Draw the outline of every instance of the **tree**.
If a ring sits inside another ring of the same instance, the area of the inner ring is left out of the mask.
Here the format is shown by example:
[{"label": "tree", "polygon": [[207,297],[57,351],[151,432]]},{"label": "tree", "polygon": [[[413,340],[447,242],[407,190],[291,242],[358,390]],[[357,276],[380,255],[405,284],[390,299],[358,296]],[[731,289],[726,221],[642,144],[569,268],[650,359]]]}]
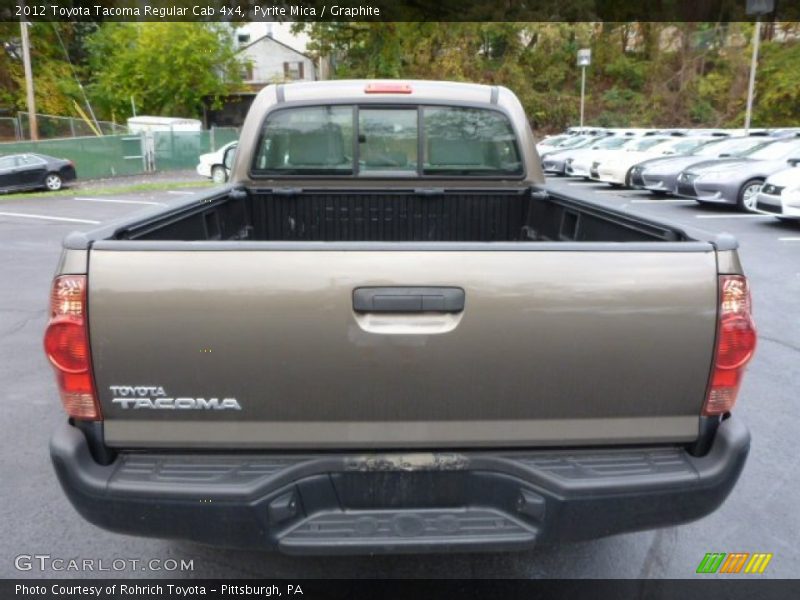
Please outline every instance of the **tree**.
[{"label": "tree", "polygon": [[[311,37],[310,53],[332,60],[334,77],[389,77],[463,80],[508,86],[517,93],[535,129],[559,130],[578,121],[581,71],[575,65],[577,49],[587,46],[593,50],[592,66],[587,70],[586,122],[603,126],[742,126],[752,25],[744,23],[582,23],[456,22],[361,23],[301,23]],[[796,122],[800,114],[800,90],[795,76],[800,68],[800,27],[794,23],[780,23],[770,29],[773,40],[765,42],[761,60],[754,115],[759,126],[779,126]]]},{"label": "tree", "polygon": [[131,97],[135,98],[138,113],[188,117],[201,116],[206,97],[212,99],[212,104],[241,85],[241,74],[244,64],[237,56],[229,31],[225,25],[205,23],[152,22],[148,23],[106,23],[87,39],[91,72],[90,97],[107,119],[112,114],[121,119],[132,114]]},{"label": "tree", "polygon": [[[58,115],[74,115],[73,101],[83,102],[79,84],[82,68],[79,56],[83,47],[83,32],[89,31],[93,24],[40,22],[30,24],[31,56],[37,112]],[[19,55],[22,51],[19,47],[20,27],[18,22],[0,23],[0,43],[8,43],[13,50],[3,50],[0,56],[0,106],[13,112],[26,110],[24,73]],[[70,61],[72,61],[78,80],[74,76]]]}]

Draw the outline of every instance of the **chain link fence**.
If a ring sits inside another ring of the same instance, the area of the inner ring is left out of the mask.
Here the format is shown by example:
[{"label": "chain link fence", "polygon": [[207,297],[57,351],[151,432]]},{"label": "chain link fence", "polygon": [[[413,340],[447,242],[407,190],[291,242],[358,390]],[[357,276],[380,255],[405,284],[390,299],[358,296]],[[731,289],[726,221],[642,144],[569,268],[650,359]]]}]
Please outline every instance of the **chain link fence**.
[{"label": "chain link fence", "polygon": [[[79,118],[50,115],[37,113],[38,130],[40,139],[51,139],[90,136],[95,135],[93,128],[85,121]],[[113,135],[127,133],[127,126],[107,121],[98,121],[96,125],[103,135]],[[30,139],[30,115],[26,112],[19,112],[18,116],[20,139]]]}]

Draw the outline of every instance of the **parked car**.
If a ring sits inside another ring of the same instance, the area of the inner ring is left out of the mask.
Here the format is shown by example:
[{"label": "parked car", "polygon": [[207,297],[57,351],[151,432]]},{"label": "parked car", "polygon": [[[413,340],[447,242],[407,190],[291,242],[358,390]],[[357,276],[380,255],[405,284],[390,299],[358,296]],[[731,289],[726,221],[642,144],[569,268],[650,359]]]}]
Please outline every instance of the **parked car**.
[{"label": "parked car", "polygon": [[601,137],[594,135],[585,135],[581,134],[575,136],[570,140],[563,143],[558,147],[541,155],[542,167],[545,173],[556,175],[565,175],[565,160],[571,156],[572,152],[582,148],[588,148],[606,136],[606,133]]},{"label": "parked car", "polygon": [[570,135],[605,135],[608,130],[602,127],[593,127],[589,126],[585,127],[579,127],[569,127],[566,132]]},{"label": "parked car", "polygon": [[559,145],[572,137],[570,134],[561,134],[559,135],[552,135],[546,137],[536,144],[537,151],[540,155],[553,150],[559,146]]},{"label": "parked car", "polygon": [[769,130],[769,135],[775,137],[788,137],[795,136],[800,134],[800,128],[779,128],[777,129]]},{"label": "parked car", "polygon": [[675,193],[679,173],[695,164],[717,158],[735,157],[771,142],[772,140],[761,137],[750,136],[733,138],[727,137],[715,138],[697,147],[686,155],[651,158],[635,165],[631,170],[630,181],[631,188],[646,189],[657,195],[670,194]]},{"label": "parked car", "polygon": [[199,163],[196,168],[196,172],[201,176],[210,178],[216,183],[225,183],[228,179],[228,173],[225,167],[224,162],[225,152],[230,148],[235,148],[238,142],[234,141],[223,146],[213,152],[200,155],[199,159]]},{"label": "parked car", "polygon": [[800,220],[800,165],[800,156],[791,167],[773,174],[766,179],[757,196],[756,203],[756,211],[771,214],[783,220]]},{"label": "parked car", "polygon": [[546,187],[525,111],[515,94],[503,87],[442,82],[328,81],[265,86],[250,105],[228,186],[68,236],[53,285],[45,346],[67,414],[51,440],[51,457],[62,487],[83,518],[112,531],[245,548],[274,548],[293,554],[489,551],[520,549],[690,521],[714,511],[732,490],[745,464],[751,436],[733,406],[756,340],[747,281],[732,236],[717,236],[572,197]]},{"label": "parked car", "polygon": [[590,146],[576,149],[565,154],[564,165],[564,174],[570,176],[583,177],[588,179],[590,175],[589,171],[592,163],[600,158],[608,151],[619,149],[631,141],[630,137],[615,134],[598,140]]},{"label": "parked car", "polygon": [[691,138],[664,136],[647,136],[631,141],[618,150],[611,151],[594,161],[590,167],[589,173],[592,180],[606,183],[617,186],[629,185],[629,170],[636,164],[651,157],[681,154],[690,151],[704,142],[707,138]]},{"label": "parked car", "polygon": [[31,189],[46,189],[50,191],[56,191],[61,189],[65,183],[76,180],[76,169],[72,161],[35,153],[8,155],[0,157],[0,193],[6,193]]},{"label": "parked car", "polygon": [[699,203],[729,204],[737,206],[740,210],[751,211],[755,209],[758,192],[767,177],[787,167],[787,160],[800,157],[800,138],[796,137],[776,138],[771,142],[735,158],[713,160],[696,164],[681,172],[677,177],[676,195],[694,199]]}]

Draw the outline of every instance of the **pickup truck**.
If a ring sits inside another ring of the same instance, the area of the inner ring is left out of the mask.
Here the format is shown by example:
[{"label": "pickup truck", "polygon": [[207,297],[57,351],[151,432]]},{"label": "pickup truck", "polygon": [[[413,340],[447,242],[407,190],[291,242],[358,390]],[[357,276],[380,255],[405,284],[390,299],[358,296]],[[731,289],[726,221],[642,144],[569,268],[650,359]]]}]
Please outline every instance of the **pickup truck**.
[{"label": "pickup truck", "polygon": [[733,238],[673,226],[555,192],[545,185],[527,117],[515,95],[504,87],[425,81],[331,81],[268,86],[258,94],[244,123],[236,156],[224,157],[232,175],[227,185],[67,238],[53,284],[45,346],[68,418],[51,440],[51,456],[63,490],[83,518],[112,531],[243,548],[270,548],[293,554],[508,550],[677,524],[702,517],[719,507],[734,486],[747,458],[750,435],[731,411],[756,339],[748,287]]}]

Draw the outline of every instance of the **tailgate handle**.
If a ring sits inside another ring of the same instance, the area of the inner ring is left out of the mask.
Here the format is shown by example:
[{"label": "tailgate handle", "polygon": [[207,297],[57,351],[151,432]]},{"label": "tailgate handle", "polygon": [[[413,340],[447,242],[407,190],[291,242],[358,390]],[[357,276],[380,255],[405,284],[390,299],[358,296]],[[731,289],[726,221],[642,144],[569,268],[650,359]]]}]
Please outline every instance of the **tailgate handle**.
[{"label": "tailgate handle", "polygon": [[416,312],[427,312],[456,313],[464,310],[465,294],[463,289],[456,287],[363,287],[353,290],[353,309],[357,312],[403,313]]}]

